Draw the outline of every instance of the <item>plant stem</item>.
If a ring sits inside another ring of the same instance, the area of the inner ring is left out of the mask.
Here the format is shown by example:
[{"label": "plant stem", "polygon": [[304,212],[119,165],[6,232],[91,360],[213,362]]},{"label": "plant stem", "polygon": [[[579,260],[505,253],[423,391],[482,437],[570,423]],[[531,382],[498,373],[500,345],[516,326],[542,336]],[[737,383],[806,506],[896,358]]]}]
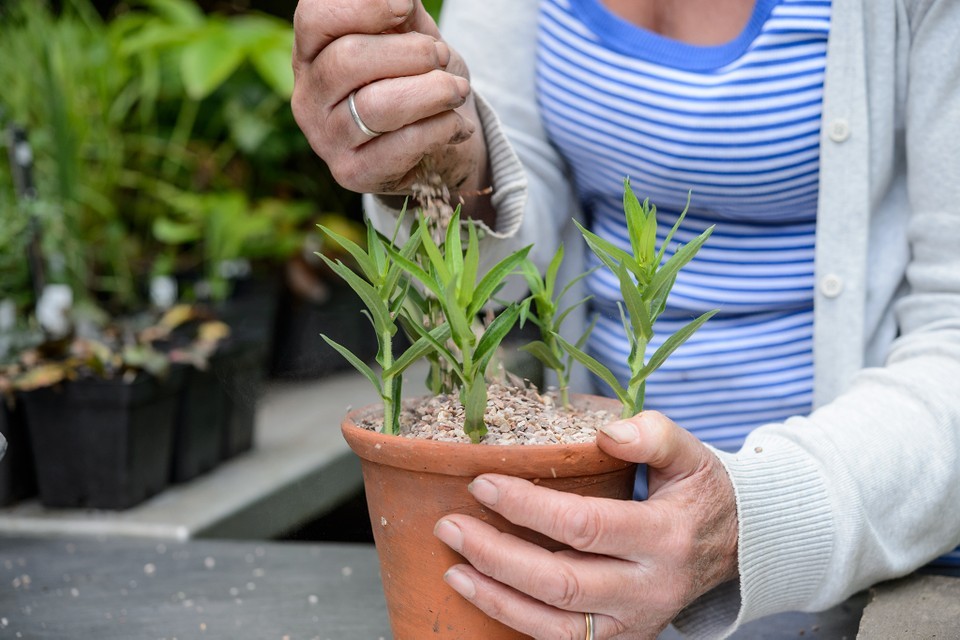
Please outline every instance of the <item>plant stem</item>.
[{"label": "plant stem", "polygon": [[[384,417],[383,430],[385,434],[396,435],[399,430],[399,419],[398,408],[395,404],[394,399],[400,397],[399,388],[403,378],[388,374],[384,374],[382,379],[383,391]],[[389,370],[393,363],[392,338],[389,331],[382,331],[380,338],[380,344],[382,351],[380,359],[380,365],[385,372]]]}]

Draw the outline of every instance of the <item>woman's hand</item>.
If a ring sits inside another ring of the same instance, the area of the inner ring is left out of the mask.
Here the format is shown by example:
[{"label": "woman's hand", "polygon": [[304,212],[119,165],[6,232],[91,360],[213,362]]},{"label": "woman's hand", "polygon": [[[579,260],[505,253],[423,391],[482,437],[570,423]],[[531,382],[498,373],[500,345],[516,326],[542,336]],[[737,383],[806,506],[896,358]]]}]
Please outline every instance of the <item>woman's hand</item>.
[{"label": "woman's hand", "polygon": [[718,458],[690,434],[659,413],[649,411],[602,428],[597,445],[619,459],[648,464],[650,496],[645,502],[633,502],[583,497],[551,490],[514,477],[486,474],[475,479],[469,488],[476,499],[515,523],[540,532],[571,547],[572,551],[552,552],[499,531],[473,517],[448,515],[436,525],[435,534],[471,564],[452,567],[444,577],[450,586],[490,616],[534,638],[581,640],[587,636],[584,612],[594,613],[594,638],[654,638],[688,604],[717,585],[737,577],[737,518],[733,487]]},{"label": "woman's hand", "polygon": [[[419,162],[428,156],[432,170],[437,171],[451,189],[477,190],[484,178],[486,151],[482,135],[474,135],[480,125],[470,92],[469,73],[461,58],[443,41],[435,23],[418,0],[300,0],[296,11],[293,62],[296,83],[291,106],[297,121],[318,155],[326,161],[336,181],[346,188],[360,192],[407,194],[419,176]],[[353,95],[356,116],[351,113],[349,96]],[[355,117],[370,131],[365,133]]]}]

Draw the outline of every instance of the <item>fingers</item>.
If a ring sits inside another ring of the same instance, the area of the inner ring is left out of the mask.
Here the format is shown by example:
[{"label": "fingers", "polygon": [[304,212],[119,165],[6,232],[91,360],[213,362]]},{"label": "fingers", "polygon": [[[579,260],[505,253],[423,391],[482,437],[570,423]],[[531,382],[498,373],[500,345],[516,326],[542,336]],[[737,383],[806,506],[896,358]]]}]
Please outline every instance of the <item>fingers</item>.
[{"label": "fingers", "polygon": [[436,70],[444,70],[450,62],[451,54],[449,47],[443,42],[419,33],[373,35],[350,34],[333,41],[317,57],[310,71],[322,89],[327,101],[331,104],[341,101],[352,90],[385,78],[413,77]]},{"label": "fingers", "polygon": [[[448,570],[443,579],[457,592],[491,617],[533,638],[547,640],[581,640],[587,636],[584,613],[559,610],[489,578],[469,565],[458,565]],[[622,626],[613,618],[597,613],[593,618],[595,638],[611,638],[621,632]]]},{"label": "fingers", "polygon": [[419,0],[358,0],[335,2],[313,1],[299,1],[294,17],[294,26],[296,37],[294,52],[294,61],[309,63],[332,41],[347,34],[379,34],[390,30],[403,28],[404,23],[415,13],[414,9],[423,10]]},{"label": "fingers", "polygon": [[581,551],[620,557],[629,549],[647,549],[652,553],[657,551],[653,542],[668,532],[670,524],[663,516],[659,506],[640,502],[585,497],[541,487],[523,479],[486,473],[474,480],[468,488],[478,501],[495,510],[515,524],[540,532],[555,540]]},{"label": "fingers", "polygon": [[[357,90],[355,97],[356,108],[364,123],[374,131],[390,132],[417,121],[455,109],[464,103],[470,91],[469,83],[463,78],[451,76],[441,71],[434,71],[419,77],[396,78],[380,81]],[[347,113],[340,116],[345,122],[349,117],[349,125],[356,127],[347,107]],[[369,138],[358,138],[362,143]]]},{"label": "fingers", "polygon": [[[435,535],[467,559],[478,572],[523,595],[511,598],[513,605],[522,610],[532,601],[540,606],[563,611],[608,613],[622,609],[626,598],[637,598],[637,573],[644,570],[635,563],[605,556],[572,552],[553,553],[534,544],[501,532],[481,521],[461,515],[450,515],[441,520],[435,528]],[[554,615],[553,620],[561,620]]]},{"label": "fingers", "polygon": [[606,452],[620,459],[645,464],[657,470],[662,482],[667,483],[689,477],[702,468],[708,456],[712,455],[697,438],[657,411],[644,411],[631,418],[606,425],[600,428],[597,440],[598,446]]}]

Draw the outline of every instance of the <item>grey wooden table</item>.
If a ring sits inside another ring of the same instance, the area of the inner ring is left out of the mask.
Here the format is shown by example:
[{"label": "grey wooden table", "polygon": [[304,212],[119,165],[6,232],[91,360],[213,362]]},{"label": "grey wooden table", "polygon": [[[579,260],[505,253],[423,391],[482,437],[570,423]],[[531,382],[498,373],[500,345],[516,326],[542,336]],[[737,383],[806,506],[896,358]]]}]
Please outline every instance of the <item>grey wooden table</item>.
[{"label": "grey wooden table", "polygon": [[[95,638],[99,640],[372,640],[391,638],[380,582],[375,549],[366,545],[271,543],[195,540],[181,543],[125,538],[0,538],[0,639],[63,640]],[[861,596],[821,614],[792,613],[774,616],[747,625],[735,636],[741,640],[813,638],[854,640],[866,597]],[[662,638],[680,637],[669,629]]]}]

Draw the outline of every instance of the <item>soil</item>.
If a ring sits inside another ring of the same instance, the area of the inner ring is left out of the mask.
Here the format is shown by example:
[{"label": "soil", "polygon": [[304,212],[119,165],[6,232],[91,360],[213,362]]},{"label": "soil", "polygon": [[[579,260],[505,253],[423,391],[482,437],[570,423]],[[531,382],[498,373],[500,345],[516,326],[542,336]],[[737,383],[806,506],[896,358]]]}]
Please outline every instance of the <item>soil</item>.
[{"label": "soil", "polygon": [[[481,444],[500,445],[572,444],[595,441],[597,428],[617,419],[619,415],[603,410],[586,410],[575,406],[564,410],[554,392],[540,394],[535,388],[494,383],[488,386],[488,402],[484,418],[489,432],[481,439]],[[422,397],[404,402],[400,417],[401,436],[440,441],[469,443],[471,439],[463,432],[464,410],[455,394]],[[359,426],[379,432],[382,428],[382,415],[373,415],[359,422]]]}]

